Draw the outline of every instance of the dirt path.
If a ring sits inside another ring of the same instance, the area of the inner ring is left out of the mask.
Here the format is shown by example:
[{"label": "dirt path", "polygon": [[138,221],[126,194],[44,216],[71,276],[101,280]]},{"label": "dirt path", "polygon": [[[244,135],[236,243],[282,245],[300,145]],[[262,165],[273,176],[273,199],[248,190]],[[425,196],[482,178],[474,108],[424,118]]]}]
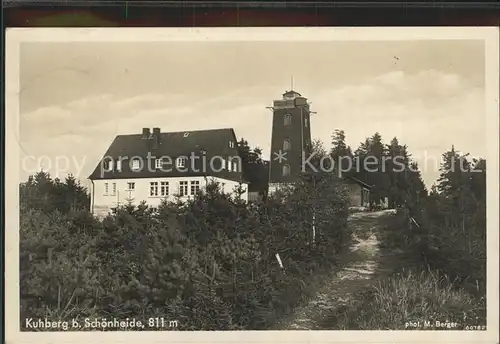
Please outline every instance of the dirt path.
[{"label": "dirt path", "polygon": [[389,211],[381,211],[377,212],[355,213],[350,216],[349,223],[353,230],[353,244],[347,258],[349,262],[346,266],[332,276],[309,302],[295,310],[293,314],[278,325],[279,330],[325,330],[334,329],[332,323],[328,324],[328,320],[336,309],[346,304],[355,292],[372,284],[376,278],[390,271],[387,263],[380,252],[376,233],[382,216],[389,216]]}]

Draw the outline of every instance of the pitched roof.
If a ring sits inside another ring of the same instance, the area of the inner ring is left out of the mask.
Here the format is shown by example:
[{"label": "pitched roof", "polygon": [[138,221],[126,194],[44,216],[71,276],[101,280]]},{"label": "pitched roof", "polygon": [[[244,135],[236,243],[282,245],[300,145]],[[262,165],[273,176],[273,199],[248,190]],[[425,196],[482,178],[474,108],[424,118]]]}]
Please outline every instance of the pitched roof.
[{"label": "pitched roof", "polygon": [[363,186],[370,189],[374,186],[369,184],[368,184],[352,176],[346,176],[345,178],[346,180],[350,180]]},{"label": "pitched roof", "polygon": [[[228,157],[234,157],[239,156],[236,137],[233,128],[225,128],[221,129],[216,129],[174,132],[159,133],[159,142],[156,148],[154,145],[154,139],[144,139],[142,134],[120,135],[116,136],[114,140],[93,172],[88,179],[132,178],[153,177],[168,177],[186,175],[201,175],[202,172],[195,173],[194,171],[190,173],[174,171],[170,172],[156,171],[151,171],[145,168],[139,172],[131,170],[129,160],[135,157],[146,159],[148,155],[156,157],[168,157],[174,160],[179,157],[184,156],[188,157],[194,154],[201,157],[202,155],[201,150],[205,151],[207,158],[215,156]],[[123,159],[122,171],[102,172],[101,165],[104,158]],[[231,179],[241,179],[240,175],[230,174]],[[229,147],[229,141],[233,141],[234,145]],[[211,173],[203,173],[209,175],[214,175]]]}]

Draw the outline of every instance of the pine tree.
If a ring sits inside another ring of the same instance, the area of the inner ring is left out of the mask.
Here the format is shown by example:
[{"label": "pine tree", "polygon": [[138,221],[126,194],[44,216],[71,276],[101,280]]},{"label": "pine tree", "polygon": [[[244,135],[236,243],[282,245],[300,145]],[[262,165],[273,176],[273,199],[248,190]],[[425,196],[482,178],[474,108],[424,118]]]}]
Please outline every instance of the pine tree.
[{"label": "pine tree", "polygon": [[353,154],[350,147],[346,143],[346,139],[345,132],[337,128],[332,135],[332,146],[330,152],[334,162],[340,171],[344,174],[349,175],[354,167],[353,158]]}]

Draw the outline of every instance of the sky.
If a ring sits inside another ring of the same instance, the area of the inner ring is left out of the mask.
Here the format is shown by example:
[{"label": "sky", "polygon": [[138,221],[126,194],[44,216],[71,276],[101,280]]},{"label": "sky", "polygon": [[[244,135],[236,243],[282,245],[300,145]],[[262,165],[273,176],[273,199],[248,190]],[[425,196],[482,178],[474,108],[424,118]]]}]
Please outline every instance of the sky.
[{"label": "sky", "polygon": [[292,87],[306,97],[316,113],[311,120],[312,139],[321,139],[329,149],[333,130],[345,130],[348,144],[355,150],[364,139],[378,131],[386,144],[395,136],[421,165],[423,179],[429,187],[439,175],[438,164],[442,154],[454,145],[457,150],[476,156],[486,156],[485,117],[484,42],[472,40],[407,40],[409,41],[226,42],[22,42],[20,50],[20,145],[22,153],[22,181],[41,168],[60,178],[71,172],[84,183],[117,134],[140,134],[143,127],[160,127],[162,132],[233,127],[237,136],[262,149],[265,157],[269,157],[272,113],[266,107]]}]

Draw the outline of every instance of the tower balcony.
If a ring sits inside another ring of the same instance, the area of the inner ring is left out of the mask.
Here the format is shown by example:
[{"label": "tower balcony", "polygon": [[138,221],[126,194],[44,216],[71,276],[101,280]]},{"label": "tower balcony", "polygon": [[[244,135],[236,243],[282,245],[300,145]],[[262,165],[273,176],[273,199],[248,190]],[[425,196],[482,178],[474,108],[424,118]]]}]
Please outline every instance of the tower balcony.
[{"label": "tower balcony", "polygon": [[274,100],[273,103],[273,108],[276,109],[286,109],[298,107],[304,107],[309,108],[309,106],[307,102],[307,99],[303,97],[296,97],[292,99],[288,99]]}]

